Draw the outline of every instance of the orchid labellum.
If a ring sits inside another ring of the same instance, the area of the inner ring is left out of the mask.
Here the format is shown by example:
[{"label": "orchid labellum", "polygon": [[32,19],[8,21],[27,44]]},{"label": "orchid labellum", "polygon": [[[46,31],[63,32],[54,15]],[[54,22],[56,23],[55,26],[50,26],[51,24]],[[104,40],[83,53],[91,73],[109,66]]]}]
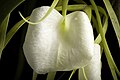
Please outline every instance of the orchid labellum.
[{"label": "orchid labellum", "polygon": [[[82,11],[76,11],[71,13],[67,15],[65,21],[65,25],[63,24],[64,20],[64,18],[57,10],[53,9],[51,13],[42,21],[38,24],[35,25],[29,24],[25,40],[23,48],[24,49],[24,53],[29,65],[33,68],[34,71],[40,74],[43,74],[48,72],[59,71],[69,71],[74,69],[78,69],[83,67],[92,66],[88,68],[94,67],[93,68],[92,71],[97,64],[99,67],[100,65],[100,56],[96,56],[99,55],[100,55],[99,45],[96,47],[94,47],[94,41],[93,30],[90,22],[87,15]],[[45,15],[47,11],[49,8],[48,6],[44,6],[42,7],[34,9],[30,17],[30,21],[35,22],[36,22]],[[94,69],[97,69],[99,74],[98,76],[100,76],[100,68],[96,68]],[[97,60],[96,59],[97,58],[98,63],[93,61]],[[89,74],[89,68],[87,74]],[[95,62],[96,64],[95,66],[94,64]]]}]

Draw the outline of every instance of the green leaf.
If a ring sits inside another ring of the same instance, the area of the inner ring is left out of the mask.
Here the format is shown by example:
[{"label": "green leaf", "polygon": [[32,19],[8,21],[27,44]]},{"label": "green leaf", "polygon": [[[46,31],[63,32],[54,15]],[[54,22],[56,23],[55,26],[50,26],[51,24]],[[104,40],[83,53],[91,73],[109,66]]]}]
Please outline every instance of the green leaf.
[{"label": "green leaf", "polygon": [[5,41],[6,35],[6,33],[8,25],[10,14],[3,20],[3,21],[1,25],[0,26],[0,57],[1,59],[2,51],[4,48]]},{"label": "green leaf", "polygon": [[90,6],[86,6],[84,10],[88,16],[90,21],[91,21],[92,14],[92,10]]},{"label": "green leaf", "polygon": [[114,30],[116,34],[118,40],[119,46],[120,48],[120,25],[116,15],[112,7],[110,2],[108,1],[110,0],[103,0],[103,1],[105,5],[111,20]]},{"label": "green leaf", "polygon": [[[86,9],[84,8],[88,5],[84,4],[78,4],[80,5],[75,4],[77,5],[68,5],[67,7],[67,11],[72,11],[81,10]],[[55,10],[62,11],[62,6],[58,6],[54,8],[57,9]]]},{"label": "green leaf", "polygon": [[63,0],[59,0],[58,4],[56,5],[58,6],[62,6],[62,4]]},{"label": "green leaf", "polygon": [[8,14],[14,10],[18,5],[24,1],[25,0],[0,0],[0,26],[2,22]]},{"label": "green leaf", "polygon": [[[110,51],[106,40],[104,30],[103,32],[102,26],[100,14],[99,15],[98,9],[94,1],[95,0],[90,0],[91,3],[95,11],[95,12],[97,19],[99,30],[102,40],[102,43],[105,53],[108,63],[109,66],[114,80],[118,80],[116,73],[117,72],[119,76],[119,71],[115,63]],[[115,71],[116,71],[116,72],[115,73]]]},{"label": "green leaf", "polygon": [[[4,47],[7,45],[10,40],[18,30],[25,22],[26,21],[22,20],[20,21],[14,25],[11,29],[7,34]],[[25,18],[28,20],[29,18],[30,17]]]},{"label": "green leaf", "polygon": [[[103,26],[103,30],[104,34],[106,34],[108,26],[108,16],[106,12],[102,7],[98,6],[97,9],[98,7],[99,12],[103,14],[104,15],[103,20],[104,23],[102,24]],[[99,34],[95,40],[95,43],[100,44],[100,43],[102,40],[100,34]],[[96,20],[94,20],[94,15],[92,18],[95,26],[97,26],[98,26]],[[95,28],[98,30],[99,30],[98,27]]]},{"label": "green leaf", "polygon": [[72,0],[78,3],[86,3],[82,0]]},{"label": "green leaf", "polygon": [[19,12],[20,15],[24,21],[30,24],[34,24],[32,25],[38,24],[48,16],[52,11],[55,7],[59,1],[60,0],[54,0],[52,4],[51,5],[51,6],[47,12],[41,19],[36,22],[32,22],[25,19],[21,13]]}]

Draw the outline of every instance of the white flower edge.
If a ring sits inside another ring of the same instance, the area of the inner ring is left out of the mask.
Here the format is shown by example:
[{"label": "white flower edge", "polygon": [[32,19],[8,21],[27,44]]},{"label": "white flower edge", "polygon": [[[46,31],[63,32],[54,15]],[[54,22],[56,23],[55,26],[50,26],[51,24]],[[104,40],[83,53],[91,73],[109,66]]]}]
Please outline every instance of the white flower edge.
[{"label": "white flower edge", "polygon": [[[101,60],[100,47],[98,44],[95,44],[94,51],[94,56],[91,61],[89,65],[88,63],[88,65],[84,67],[84,72],[83,72],[82,68],[80,69],[79,70],[79,80],[86,80],[85,77],[86,76],[87,79],[90,80],[101,80]],[[84,73],[85,73],[85,75],[83,74]]]},{"label": "white flower edge", "polygon": [[[80,11],[73,12],[67,15],[66,18],[66,22],[65,31],[63,32],[61,28],[62,21],[63,17],[58,11],[54,9],[49,15],[48,17],[38,24],[36,25],[29,25],[28,28],[25,40],[23,47],[24,53],[28,63],[32,68],[34,71],[40,74],[43,74],[48,72],[57,71],[67,71],[80,68],[85,66],[89,63],[93,56],[94,50],[94,39],[92,27],[89,20],[87,15],[84,12]],[[36,22],[45,15],[47,11],[50,7],[46,6],[44,6],[34,9],[30,17],[30,21],[35,22]]]}]

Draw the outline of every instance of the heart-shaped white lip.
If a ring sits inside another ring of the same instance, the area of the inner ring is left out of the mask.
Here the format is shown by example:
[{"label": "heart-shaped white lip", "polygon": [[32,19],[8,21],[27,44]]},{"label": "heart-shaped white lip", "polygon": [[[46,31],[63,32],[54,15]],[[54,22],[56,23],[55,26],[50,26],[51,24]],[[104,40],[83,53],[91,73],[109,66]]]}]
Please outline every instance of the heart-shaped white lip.
[{"label": "heart-shaped white lip", "polygon": [[[62,32],[61,27],[61,21],[63,18],[63,17],[58,11],[54,9],[49,15],[48,17],[38,24],[36,25],[29,25],[28,28],[24,44],[23,48],[25,56],[29,64],[33,69],[35,71],[40,74],[41,74],[54,71],[67,71],[80,68],[85,66],[89,64],[91,60],[94,55],[94,39],[92,27],[89,20],[87,15],[84,12],[80,11],[73,12],[67,15],[66,18],[66,24],[65,28],[67,30],[64,32]],[[35,22],[37,21],[44,16],[49,8],[48,6],[45,6],[41,7],[34,9],[30,17],[30,21]]]}]

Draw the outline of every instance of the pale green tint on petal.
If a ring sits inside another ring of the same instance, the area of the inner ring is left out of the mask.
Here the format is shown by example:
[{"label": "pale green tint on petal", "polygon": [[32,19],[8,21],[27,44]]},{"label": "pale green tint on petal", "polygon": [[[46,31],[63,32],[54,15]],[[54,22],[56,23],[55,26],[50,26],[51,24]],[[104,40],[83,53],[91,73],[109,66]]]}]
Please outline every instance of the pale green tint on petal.
[{"label": "pale green tint on petal", "polygon": [[60,33],[60,42],[58,50],[58,58],[57,62],[58,70],[66,70],[64,71],[76,69],[84,66],[89,63],[89,62],[91,59],[93,55],[94,41],[92,26],[91,25],[88,17],[84,12],[80,11],[76,11],[71,13],[66,16],[66,30],[63,34],[62,30]]},{"label": "pale green tint on petal", "polygon": [[[61,29],[61,21],[63,18],[63,16],[58,12],[54,9],[48,16],[47,18],[38,24],[36,25],[31,25],[31,23],[28,27],[28,29],[23,47],[25,56],[29,64],[33,69],[36,72],[40,74],[56,71],[67,71],[82,67],[86,66],[89,63],[93,56],[94,48],[94,40],[92,27],[90,23],[89,19],[85,13],[80,11],[77,11],[67,15],[66,18],[66,26],[62,26],[66,29],[64,33]],[[33,11],[30,17],[30,21],[34,22],[38,20],[43,17],[49,8],[48,6],[42,6],[44,7],[37,8]]]},{"label": "pale green tint on petal", "polygon": [[[88,65],[84,67],[84,71],[87,79],[90,80],[101,80],[101,59],[100,50],[100,46],[97,44],[95,44],[94,49],[94,56],[91,61]],[[79,70],[79,74],[78,77],[79,75],[79,80],[86,80],[84,75],[83,72],[82,68],[80,68]]]}]

